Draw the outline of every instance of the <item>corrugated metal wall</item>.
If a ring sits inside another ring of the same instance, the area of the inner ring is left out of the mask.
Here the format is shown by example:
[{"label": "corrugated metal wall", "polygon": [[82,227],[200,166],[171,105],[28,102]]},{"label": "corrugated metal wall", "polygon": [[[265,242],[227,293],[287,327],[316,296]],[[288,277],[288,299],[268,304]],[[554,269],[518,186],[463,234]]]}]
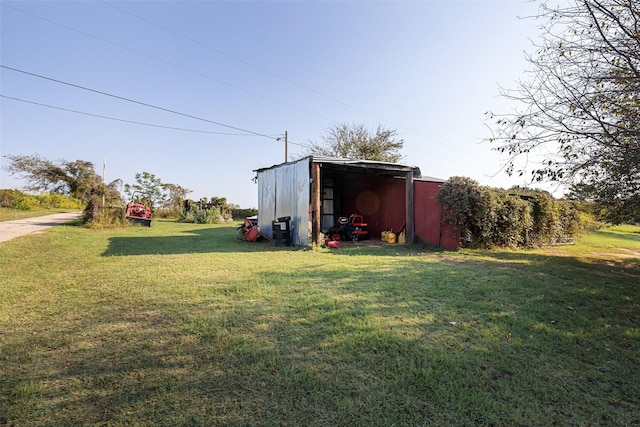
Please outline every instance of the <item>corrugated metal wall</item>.
[{"label": "corrugated metal wall", "polygon": [[414,181],[414,199],[415,233],[422,239],[430,244],[446,249],[455,249],[459,247],[459,239],[455,237],[452,226],[448,224],[440,225],[440,211],[441,205],[434,197],[442,184],[438,182],[424,181]]},{"label": "corrugated metal wall", "polygon": [[273,238],[272,221],[278,218],[287,216],[291,217],[291,240],[293,245],[307,246],[309,242],[309,215],[310,193],[310,161],[308,157],[295,162],[287,163],[269,169],[258,171],[258,193],[259,205],[258,220],[261,233],[271,239]]}]

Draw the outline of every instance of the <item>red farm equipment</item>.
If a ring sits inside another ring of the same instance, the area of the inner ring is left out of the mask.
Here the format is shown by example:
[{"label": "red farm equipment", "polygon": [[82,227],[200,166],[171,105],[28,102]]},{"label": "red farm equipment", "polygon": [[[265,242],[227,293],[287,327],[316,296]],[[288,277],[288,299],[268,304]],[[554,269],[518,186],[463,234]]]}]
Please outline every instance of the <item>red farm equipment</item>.
[{"label": "red farm equipment", "polygon": [[132,223],[145,225],[150,228],[152,219],[151,209],[147,206],[141,203],[131,202],[127,204],[125,211],[125,218]]},{"label": "red farm equipment", "polygon": [[328,231],[329,240],[351,240],[354,242],[369,239],[368,224],[364,222],[363,216],[358,214],[352,214],[348,217],[340,217],[337,224]]},{"label": "red farm equipment", "polygon": [[239,238],[246,241],[253,242],[259,241],[265,238],[260,232],[258,225],[258,219],[256,215],[251,217],[246,217],[243,224],[239,228]]}]

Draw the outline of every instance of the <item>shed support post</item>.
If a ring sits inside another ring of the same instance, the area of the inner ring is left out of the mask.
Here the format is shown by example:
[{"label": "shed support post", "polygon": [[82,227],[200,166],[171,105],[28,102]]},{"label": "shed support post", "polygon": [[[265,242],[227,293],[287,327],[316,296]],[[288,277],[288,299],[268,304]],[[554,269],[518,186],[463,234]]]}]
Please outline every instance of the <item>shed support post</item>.
[{"label": "shed support post", "polygon": [[413,171],[406,172],[406,239],[406,243],[413,244],[415,239],[414,218],[414,196],[413,175]]},{"label": "shed support post", "polygon": [[320,240],[321,224],[321,179],[320,164],[312,162],[312,182],[311,199],[312,221],[312,243],[318,245],[323,244]]}]

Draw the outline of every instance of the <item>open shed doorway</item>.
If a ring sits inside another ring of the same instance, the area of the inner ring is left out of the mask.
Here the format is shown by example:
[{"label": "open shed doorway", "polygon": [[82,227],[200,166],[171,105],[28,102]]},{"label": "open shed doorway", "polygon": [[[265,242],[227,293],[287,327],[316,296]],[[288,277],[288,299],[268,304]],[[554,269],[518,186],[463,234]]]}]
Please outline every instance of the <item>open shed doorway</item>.
[{"label": "open shed doorway", "polygon": [[[369,161],[319,158],[314,156],[312,166],[312,177],[320,182],[320,186],[311,188],[311,200],[316,202],[319,206],[312,206],[312,223],[314,212],[318,211],[318,233],[326,234],[329,229],[337,225],[340,217],[348,218],[352,215],[362,215],[369,231],[369,236],[378,238],[382,231],[392,229],[397,232],[404,228],[410,240],[413,236],[413,177],[421,175],[419,169],[411,166]],[[313,235],[312,239],[315,243],[318,235]],[[319,191],[317,198],[313,191]]]},{"label": "open shed doorway", "polygon": [[323,169],[324,174],[322,182],[322,232],[325,233],[338,222],[339,217],[348,217],[353,214],[362,215],[368,226],[370,236],[379,237],[382,231],[391,229],[398,232],[406,227],[406,207],[405,180],[393,177],[342,173],[334,173]]}]

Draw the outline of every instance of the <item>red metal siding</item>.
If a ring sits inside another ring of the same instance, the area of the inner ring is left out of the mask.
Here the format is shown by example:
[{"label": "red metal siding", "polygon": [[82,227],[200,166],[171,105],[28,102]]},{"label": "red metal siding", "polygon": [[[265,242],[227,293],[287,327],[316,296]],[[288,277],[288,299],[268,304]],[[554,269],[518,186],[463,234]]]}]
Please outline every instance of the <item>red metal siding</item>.
[{"label": "red metal siding", "polygon": [[[386,177],[372,177],[362,176],[349,179],[341,184],[341,208],[340,216],[348,216],[354,212],[363,215],[368,225],[370,236],[374,238],[379,238],[383,230],[392,230],[397,233],[405,227],[405,180]],[[440,204],[434,197],[442,183],[425,181],[414,181],[414,223],[415,233],[424,241],[434,246],[446,249],[455,249],[459,247],[459,239],[453,237],[453,228],[449,225],[440,225]]]},{"label": "red metal siding", "polygon": [[381,231],[392,229],[397,232],[404,225],[405,211],[405,203],[404,180],[385,177],[357,177],[349,179],[348,185],[343,186],[341,196],[342,216],[347,216],[353,213],[362,214],[367,222],[370,234],[374,238],[380,238]]},{"label": "red metal siding", "polygon": [[460,246],[459,239],[454,237],[453,229],[451,225],[447,224],[441,226],[440,215],[441,204],[434,197],[442,183],[425,181],[414,181],[414,211],[415,233],[423,240],[433,245],[446,249],[455,249]]}]

